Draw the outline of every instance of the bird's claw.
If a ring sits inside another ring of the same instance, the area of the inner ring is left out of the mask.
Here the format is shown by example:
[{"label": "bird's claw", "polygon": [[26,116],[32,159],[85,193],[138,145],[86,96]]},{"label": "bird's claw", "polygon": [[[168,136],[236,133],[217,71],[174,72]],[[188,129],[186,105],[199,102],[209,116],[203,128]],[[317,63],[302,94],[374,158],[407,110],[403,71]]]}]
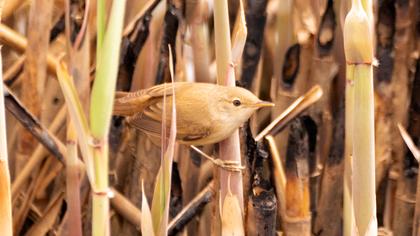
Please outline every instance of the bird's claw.
[{"label": "bird's claw", "polygon": [[245,167],[239,164],[241,163],[237,161],[225,161],[218,159],[212,159],[211,161],[216,165],[221,168],[227,171],[234,172],[240,172],[245,169]]},{"label": "bird's claw", "polygon": [[219,167],[227,171],[234,172],[240,172],[245,169],[245,167],[241,165],[240,161],[225,160],[217,159],[205,153],[198,148],[192,145],[190,145],[191,148],[209,160],[214,164]]}]

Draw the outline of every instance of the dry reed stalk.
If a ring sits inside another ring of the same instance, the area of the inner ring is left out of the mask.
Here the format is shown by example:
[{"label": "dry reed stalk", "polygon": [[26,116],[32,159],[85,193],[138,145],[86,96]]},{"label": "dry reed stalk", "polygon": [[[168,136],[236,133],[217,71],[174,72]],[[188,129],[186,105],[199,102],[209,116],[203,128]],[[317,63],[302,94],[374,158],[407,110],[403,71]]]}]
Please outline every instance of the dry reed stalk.
[{"label": "dry reed stalk", "polygon": [[291,18],[291,10],[292,0],[286,0],[281,3],[283,4],[278,4],[277,11],[276,34],[277,42],[275,48],[274,60],[279,63],[274,63],[273,68],[273,77],[271,81],[271,87],[270,96],[273,101],[275,101],[278,95],[278,89],[280,85],[278,81],[282,81],[282,69],[284,62],[285,57],[287,50],[292,42],[293,35],[292,31],[292,27],[289,23]]},{"label": "dry reed stalk", "polygon": [[7,83],[17,78],[20,73],[22,70],[25,59],[26,59],[24,55],[18,57],[16,61],[14,62],[12,66],[8,67],[8,69],[4,72],[3,81]]},{"label": "dry reed stalk", "polygon": [[[3,24],[0,24],[0,40],[5,44],[20,52],[25,52],[28,44],[27,39],[12,29],[7,26]],[[49,73],[51,74],[55,74],[55,70],[57,62],[56,58],[51,55],[52,54],[47,54],[47,68]]]},{"label": "dry reed stalk", "polygon": [[304,236],[309,236],[311,233],[311,215],[310,210],[309,181],[308,159],[309,155],[309,149],[308,134],[303,122],[303,118],[297,117],[291,124],[287,151],[285,168],[286,176],[286,192],[285,190],[286,208],[284,218],[284,227],[286,235],[295,236],[299,235]]},{"label": "dry reed stalk", "polygon": [[[282,74],[277,89],[277,95],[275,103],[276,105],[272,113],[273,119],[283,112],[294,99],[304,93],[307,88],[307,82],[310,75],[311,65],[313,54],[313,43],[307,40],[302,44],[296,43],[289,47],[285,56],[283,65],[280,65]],[[277,145],[281,156],[285,156],[288,134],[288,127],[282,132],[275,136]],[[297,12],[293,14],[296,16]]]},{"label": "dry reed stalk", "polygon": [[[417,167],[417,171],[418,169],[417,165],[420,160],[420,152],[418,148],[420,144],[420,113],[417,108],[420,103],[420,97],[418,92],[420,88],[420,63],[418,59],[417,60],[416,71],[415,78],[413,82],[410,109],[408,127],[408,133],[401,124],[398,124],[399,131],[410,151],[411,152],[407,152],[405,160],[405,166],[412,169]],[[416,187],[410,185],[410,189],[416,188],[416,195],[414,199],[415,203],[412,235],[416,236],[420,235],[420,175],[418,172],[411,175],[407,175],[411,172],[407,169],[404,173],[405,175],[405,179],[413,179],[416,177],[415,174],[417,174],[417,184]],[[417,160],[415,162],[413,158]]]},{"label": "dry reed stalk", "polygon": [[333,134],[334,145],[330,145],[330,152],[326,160],[321,182],[320,189],[321,189],[314,229],[314,234],[319,235],[338,235],[342,234],[342,217],[343,197],[344,157],[345,159],[344,151],[345,147],[344,132],[344,102],[342,102],[337,109],[334,119],[335,122],[334,127]]},{"label": "dry reed stalk", "polygon": [[392,80],[392,65],[394,60],[392,55],[395,53],[393,47],[393,41],[395,33],[395,21],[396,15],[395,2],[387,0],[378,4],[378,21],[376,29],[377,39],[376,52],[376,56],[380,65],[375,71],[375,76],[374,77],[376,86],[375,89],[375,108],[376,116],[375,120],[376,126],[375,134],[376,158],[376,186],[378,187],[387,175],[392,163],[392,135],[388,135],[392,132],[392,106],[388,106],[392,103],[393,91]]},{"label": "dry reed stalk", "polygon": [[8,0],[7,2],[6,0],[2,11],[2,18],[6,19],[6,20],[13,15],[18,8],[25,4],[24,1],[25,0]]},{"label": "dry reed stalk", "polygon": [[200,82],[210,82],[209,69],[210,62],[209,34],[207,25],[209,16],[209,11],[207,2],[203,0],[195,1],[189,0],[191,1],[186,1],[186,19],[191,28],[191,39],[193,55],[194,61],[193,59],[194,67],[195,81]]},{"label": "dry reed stalk", "polygon": [[285,127],[286,124],[299,114],[316,102],[322,97],[323,93],[322,89],[317,85],[313,86],[308,92],[298,98],[278,115],[270,124],[266,126],[266,128],[258,134],[255,138],[256,141],[260,141],[264,136],[271,134],[276,134]]},{"label": "dry reed stalk", "polygon": [[56,222],[56,221],[59,216],[61,208],[63,203],[64,197],[64,193],[60,192],[56,196],[52,197],[52,199],[49,204],[49,206],[45,209],[44,213],[39,221],[36,222],[28,231],[25,235],[32,236],[45,235],[52,231],[53,231],[53,227]]},{"label": "dry reed stalk", "polygon": [[314,37],[314,51],[310,74],[308,81],[308,85],[315,84],[320,86],[324,94],[317,103],[308,110],[307,126],[309,126],[310,136],[310,154],[311,156],[309,160],[310,184],[311,210],[314,216],[313,223],[316,221],[318,199],[321,192],[319,187],[321,183],[323,164],[328,157],[331,149],[331,145],[334,145],[333,133],[332,104],[335,102],[331,95],[335,95],[333,88],[339,68],[339,64],[333,59],[333,46],[335,42],[336,20],[332,0],[328,0],[317,4],[323,4],[314,9],[320,12],[320,23],[318,27],[317,33]]},{"label": "dry reed stalk", "polygon": [[277,201],[278,205],[278,217],[279,215],[282,222],[284,221],[285,209],[286,211],[285,202],[286,181],[285,172],[283,166],[282,161],[279,155],[275,141],[273,136],[269,135],[268,134],[265,138],[268,142],[270,149],[274,169],[273,173],[276,192]]},{"label": "dry reed stalk", "polygon": [[[220,169],[220,195],[218,201],[221,204],[220,215],[216,217],[221,220],[221,231],[227,233],[226,229],[235,234],[242,235],[244,230],[243,223],[243,188],[242,177],[240,173],[233,173]],[[215,45],[217,69],[217,76],[218,84],[230,86],[235,86],[235,78],[234,69],[232,65],[231,43],[228,10],[228,5],[226,0],[222,0],[214,2]],[[232,136],[219,143],[219,158],[225,161],[234,161],[241,164],[239,137],[238,131],[235,131]],[[230,210],[232,215],[228,218],[227,213],[228,209]],[[240,218],[231,218],[232,216],[238,217]],[[218,234],[220,232],[213,232]]]},{"label": "dry reed stalk", "polygon": [[[178,12],[182,9],[182,5],[180,6],[172,1],[168,1],[167,8],[164,19],[163,26],[163,32],[161,36],[159,54],[158,59],[159,57],[158,67],[155,82],[156,85],[161,83],[170,81],[169,62],[170,64],[169,57],[169,50],[168,45],[170,45],[172,52],[176,52],[175,48],[176,46],[176,37],[178,30],[179,20],[177,16]],[[174,54],[174,60],[176,63],[176,54]]]},{"label": "dry reed stalk", "polygon": [[43,178],[49,174],[49,169],[53,163],[53,159],[47,159],[46,163],[45,163],[35,175],[33,181],[29,186],[28,189],[23,196],[19,203],[20,203],[14,214],[14,220],[13,224],[14,230],[16,234],[20,234],[23,229],[24,223],[25,223],[32,204],[35,198],[36,193],[39,187],[43,180]]},{"label": "dry reed stalk", "polygon": [[415,197],[416,180],[415,175],[412,171],[411,166],[417,166],[417,163],[413,162],[412,158],[407,157],[406,150],[400,147],[404,146],[403,140],[399,138],[394,138],[399,136],[399,132],[395,124],[400,123],[403,127],[407,127],[408,121],[410,98],[410,88],[413,74],[412,66],[414,63],[412,55],[413,50],[418,49],[418,39],[417,41],[414,26],[419,17],[415,14],[417,8],[415,6],[418,1],[408,0],[410,1],[395,1],[395,35],[393,41],[394,57],[391,82],[392,90],[395,95],[392,99],[392,121],[393,125],[391,130],[393,158],[396,160],[396,164],[391,167],[396,170],[399,175],[397,183],[397,189],[395,193],[395,202],[393,215],[392,230],[395,235],[410,235],[413,231],[411,228],[400,224],[401,221],[411,222],[415,208]]},{"label": "dry reed stalk", "polygon": [[214,187],[214,183],[212,180],[208,185],[195,196],[171,221],[168,226],[168,235],[174,235],[182,230],[184,226],[192,220],[194,216],[200,213],[203,207],[214,198],[215,192]]},{"label": "dry reed stalk", "polygon": [[67,124],[67,131],[66,146],[67,150],[66,161],[66,196],[68,219],[67,217],[69,228],[68,226],[68,231],[69,235],[82,236],[81,213],[80,190],[81,174],[78,160],[77,145],[77,136],[75,132],[74,126],[70,120],[69,120]]},{"label": "dry reed stalk", "polygon": [[352,163],[353,141],[353,136],[352,138],[353,131],[354,97],[354,85],[353,78],[349,75],[351,75],[352,68],[348,67],[346,71],[345,105],[345,161],[344,159],[345,166],[344,171],[343,192],[343,222],[343,232],[345,236],[350,236],[354,235],[354,215],[352,195]]},{"label": "dry reed stalk", "polygon": [[264,36],[264,32],[266,23],[266,14],[267,0],[253,1],[248,0],[246,3],[246,9],[245,14],[247,25],[248,31],[248,35],[246,38],[246,42],[244,50],[244,54],[242,58],[242,66],[241,81],[246,88],[250,89],[253,83],[254,77],[257,71],[258,62],[259,62],[262,49],[262,45]]},{"label": "dry reed stalk", "polygon": [[[3,84],[1,84],[0,87],[0,234],[7,236],[13,235],[12,203],[11,201],[10,176],[8,156],[6,129],[6,115],[5,108]],[[2,62],[1,49],[0,52],[0,81],[3,81],[2,72],[3,63]],[[0,1],[0,22],[1,20],[1,14],[5,1]]]},{"label": "dry reed stalk", "polygon": [[[41,114],[41,104],[40,94],[43,94],[44,87],[46,80],[46,57],[49,45],[49,32],[51,21],[52,6],[53,2],[48,0],[40,0],[32,3],[30,8],[28,28],[32,29],[28,33],[28,44],[25,53],[26,58],[24,66],[25,81],[22,85],[22,96],[21,100],[34,115],[39,118]],[[30,133],[23,129],[18,145],[18,151],[16,156],[15,169],[17,173],[22,169],[24,164],[36,145],[35,140]]]},{"label": "dry reed stalk", "polygon": [[[155,84],[156,75],[159,62],[158,60],[160,40],[161,40],[162,26],[166,10],[166,2],[160,0],[160,2],[153,11],[152,14],[153,16],[149,24],[149,34],[138,57],[135,67],[133,75],[133,80],[131,84],[130,90],[135,91],[140,89],[149,88]],[[148,192],[147,187],[146,188],[146,192]]]},{"label": "dry reed stalk", "polygon": [[111,204],[116,211],[137,228],[140,229],[141,223],[140,221],[141,217],[141,211],[130,201],[121,194],[114,189],[112,189],[115,195],[114,196],[111,200]]},{"label": "dry reed stalk", "polygon": [[246,219],[246,229],[247,235],[273,235],[276,229],[277,203],[276,197],[270,180],[270,158],[268,142],[265,140],[254,145],[248,144],[248,152],[247,159],[250,160],[251,184],[251,188],[248,192],[247,210]]}]

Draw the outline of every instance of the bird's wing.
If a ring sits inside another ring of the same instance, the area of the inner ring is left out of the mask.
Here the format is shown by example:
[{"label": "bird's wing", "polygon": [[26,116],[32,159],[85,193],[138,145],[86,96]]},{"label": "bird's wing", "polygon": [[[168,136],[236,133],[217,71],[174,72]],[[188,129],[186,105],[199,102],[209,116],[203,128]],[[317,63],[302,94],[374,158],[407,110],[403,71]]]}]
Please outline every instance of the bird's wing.
[{"label": "bird's wing", "polygon": [[[158,102],[147,107],[143,112],[127,118],[127,121],[129,125],[140,130],[153,137],[161,137],[161,133],[162,125],[161,127],[162,113],[162,102]],[[200,124],[195,125],[190,122],[187,124],[177,119],[177,139],[186,143],[190,143],[207,137],[211,134],[210,126],[204,126]],[[169,120],[170,115],[168,113],[167,117]],[[170,123],[168,119],[167,124],[168,126]]]},{"label": "bird's wing", "polygon": [[147,116],[142,113],[139,113],[135,115],[128,118],[127,119],[128,124],[144,132],[149,135],[154,136],[160,137],[161,133],[161,123],[158,121],[151,118]]},{"label": "bird's wing", "polygon": [[165,94],[168,96],[172,95],[173,92],[172,87],[175,86],[175,89],[185,83],[174,83],[174,85],[170,84],[163,84],[152,87],[148,89],[141,90],[134,92],[125,92],[117,91],[115,95],[114,109],[113,111],[114,115],[125,116],[131,116],[137,113],[141,112],[152,103],[155,102]]}]

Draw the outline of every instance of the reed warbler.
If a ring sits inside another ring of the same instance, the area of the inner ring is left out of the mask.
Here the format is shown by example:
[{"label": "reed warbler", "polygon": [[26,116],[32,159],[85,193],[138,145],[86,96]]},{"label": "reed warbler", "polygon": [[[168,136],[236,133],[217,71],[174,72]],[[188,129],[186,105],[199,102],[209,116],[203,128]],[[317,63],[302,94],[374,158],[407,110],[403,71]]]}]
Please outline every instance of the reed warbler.
[{"label": "reed warbler", "polygon": [[176,138],[179,143],[191,145],[202,145],[220,142],[228,137],[258,109],[262,107],[274,106],[273,103],[262,101],[251,92],[243,88],[222,86],[214,84],[206,83],[175,82],[175,83],[162,84],[146,89],[133,92],[117,92],[114,107],[114,115],[125,116],[130,125],[144,132],[153,138],[161,138],[161,128],[163,101],[164,94],[166,94],[166,123],[169,127],[171,117],[172,105],[173,85],[175,94],[177,134]]}]

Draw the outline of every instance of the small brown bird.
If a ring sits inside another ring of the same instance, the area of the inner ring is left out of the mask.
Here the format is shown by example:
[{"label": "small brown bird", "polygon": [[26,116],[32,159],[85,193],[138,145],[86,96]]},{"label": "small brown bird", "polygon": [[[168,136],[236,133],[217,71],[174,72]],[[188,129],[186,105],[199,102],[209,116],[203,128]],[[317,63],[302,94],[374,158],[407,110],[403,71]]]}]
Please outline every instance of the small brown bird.
[{"label": "small brown bird", "polygon": [[262,107],[274,106],[273,103],[262,101],[249,91],[243,88],[237,87],[229,87],[206,83],[177,82],[172,84],[171,83],[158,85],[147,89],[134,92],[117,92],[114,107],[114,115],[126,116],[129,124],[138,129],[155,138],[161,138],[161,126],[163,102],[163,97],[166,93],[167,124],[170,125],[173,89],[174,85],[176,107],[177,127],[177,133],[176,140],[183,144],[194,145],[202,145],[216,143],[223,140],[228,137],[258,109]]}]

